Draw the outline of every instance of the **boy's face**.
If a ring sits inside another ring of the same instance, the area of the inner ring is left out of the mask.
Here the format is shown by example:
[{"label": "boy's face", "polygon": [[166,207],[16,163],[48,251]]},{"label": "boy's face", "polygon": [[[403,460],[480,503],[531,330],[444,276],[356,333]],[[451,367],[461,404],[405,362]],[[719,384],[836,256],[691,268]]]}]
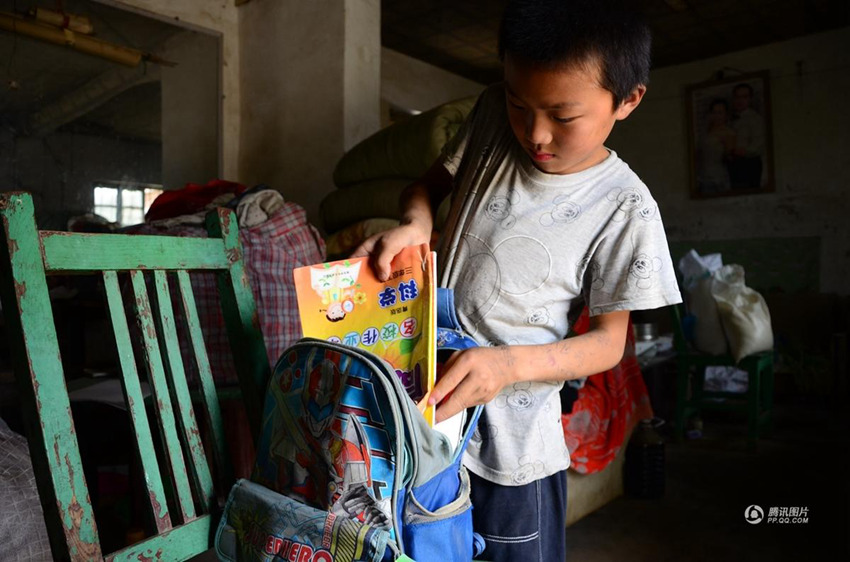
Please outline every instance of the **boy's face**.
[{"label": "boy's face", "polygon": [[646,87],[640,86],[617,109],[613,107],[613,94],[600,85],[598,65],[587,65],[587,68],[547,67],[526,64],[507,55],[505,59],[505,78],[508,116],[515,137],[538,169],[545,173],[566,174],[578,172],[602,162],[609,154],[603,145],[616,121],[626,118],[642,99]]}]

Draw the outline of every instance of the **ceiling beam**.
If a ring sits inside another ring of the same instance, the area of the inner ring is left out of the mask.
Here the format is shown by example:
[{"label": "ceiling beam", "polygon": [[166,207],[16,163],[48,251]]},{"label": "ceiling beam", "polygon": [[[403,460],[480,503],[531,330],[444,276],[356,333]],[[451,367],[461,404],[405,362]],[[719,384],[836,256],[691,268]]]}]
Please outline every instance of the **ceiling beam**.
[{"label": "ceiling beam", "polygon": [[32,136],[43,136],[72,121],[90,112],[131,87],[148,82],[160,80],[160,70],[158,66],[150,65],[140,65],[133,69],[116,67],[96,77],[77,89],[50,103],[29,116],[27,123],[28,133]]}]

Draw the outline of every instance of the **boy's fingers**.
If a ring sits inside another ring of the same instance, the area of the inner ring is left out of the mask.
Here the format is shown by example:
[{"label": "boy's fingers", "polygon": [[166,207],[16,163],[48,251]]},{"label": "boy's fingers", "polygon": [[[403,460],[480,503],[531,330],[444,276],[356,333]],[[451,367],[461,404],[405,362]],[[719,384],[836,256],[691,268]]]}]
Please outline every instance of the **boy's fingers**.
[{"label": "boy's fingers", "polygon": [[452,368],[456,360],[460,353],[455,353],[446,363],[441,376],[430,393],[430,397],[427,404],[434,405],[440,403],[444,398],[450,394],[465,377],[466,373],[457,368]]},{"label": "boy's fingers", "polygon": [[428,406],[428,401],[431,395],[432,389],[427,392],[420,400],[416,405],[420,413],[424,413]]},{"label": "boy's fingers", "polygon": [[367,246],[370,241],[368,240],[360,246],[368,252],[362,255],[369,255],[369,263],[376,276],[381,281],[385,281],[388,277],[389,264],[393,256],[387,258],[383,255],[387,253],[386,248],[383,238],[378,238],[371,242],[371,247]]},{"label": "boy's fingers", "polygon": [[386,281],[389,277],[391,270],[391,264],[395,256],[404,248],[396,243],[389,243],[388,238],[382,238],[376,242],[371,253],[371,260],[373,269],[380,281]]},{"label": "boy's fingers", "polygon": [[365,241],[354,250],[351,255],[352,258],[363,257],[368,256],[370,253],[369,249],[367,245],[369,241]]},{"label": "boy's fingers", "polygon": [[375,271],[377,276],[380,281],[386,281],[389,277],[391,266],[391,262],[394,255],[392,255],[388,252],[385,251],[378,255],[375,264]]},{"label": "boy's fingers", "polygon": [[455,390],[449,394],[447,398],[443,401],[437,409],[435,415],[435,422],[438,423],[443,421],[455,415],[463,410],[468,406],[462,398],[463,393],[458,390]]},{"label": "boy's fingers", "polygon": [[379,241],[380,237],[379,235],[373,235],[365,240],[358,246],[355,249],[352,253],[350,257],[361,257],[370,256],[374,251],[376,246]]}]

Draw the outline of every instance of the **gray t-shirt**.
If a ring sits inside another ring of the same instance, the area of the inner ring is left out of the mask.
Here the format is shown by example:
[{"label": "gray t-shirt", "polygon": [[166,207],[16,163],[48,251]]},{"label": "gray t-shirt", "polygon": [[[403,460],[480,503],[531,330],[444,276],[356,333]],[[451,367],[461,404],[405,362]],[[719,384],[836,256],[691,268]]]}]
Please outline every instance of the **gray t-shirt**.
[{"label": "gray t-shirt", "polygon": [[[536,169],[516,141],[508,124],[503,87],[499,85],[487,89],[457,136],[444,149],[443,164],[455,179],[452,207],[441,240],[438,262],[441,266],[440,284],[453,289],[460,323],[481,345],[545,344],[563,340],[586,304],[592,316],[619,310],[649,309],[682,302],[657,205],[640,179],[614,152],[598,165],[578,173],[563,175],[546,174]],[[559,391],[563,382],[514,383],[487,404],[463,461],[476,475],[503,485],[521,485],[568,468],[569,456],[562,431]]]}]

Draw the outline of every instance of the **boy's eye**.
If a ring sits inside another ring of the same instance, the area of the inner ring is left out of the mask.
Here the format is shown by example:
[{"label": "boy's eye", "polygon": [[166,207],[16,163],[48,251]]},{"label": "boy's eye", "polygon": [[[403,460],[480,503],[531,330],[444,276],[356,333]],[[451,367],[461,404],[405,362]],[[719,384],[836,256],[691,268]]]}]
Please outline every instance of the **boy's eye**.
[{"label": "boy's eye", "polygon": [[565,124],[573,121],[577,118],[575,117],[568,117],[564,118],[555,116],[553,118],[556,122]]},{"label": "boy's eye", "polygon": [[508,100],[508,104],[512,107],[518,109],[524,109],[523,106],[520,105],[509,99]]}]

